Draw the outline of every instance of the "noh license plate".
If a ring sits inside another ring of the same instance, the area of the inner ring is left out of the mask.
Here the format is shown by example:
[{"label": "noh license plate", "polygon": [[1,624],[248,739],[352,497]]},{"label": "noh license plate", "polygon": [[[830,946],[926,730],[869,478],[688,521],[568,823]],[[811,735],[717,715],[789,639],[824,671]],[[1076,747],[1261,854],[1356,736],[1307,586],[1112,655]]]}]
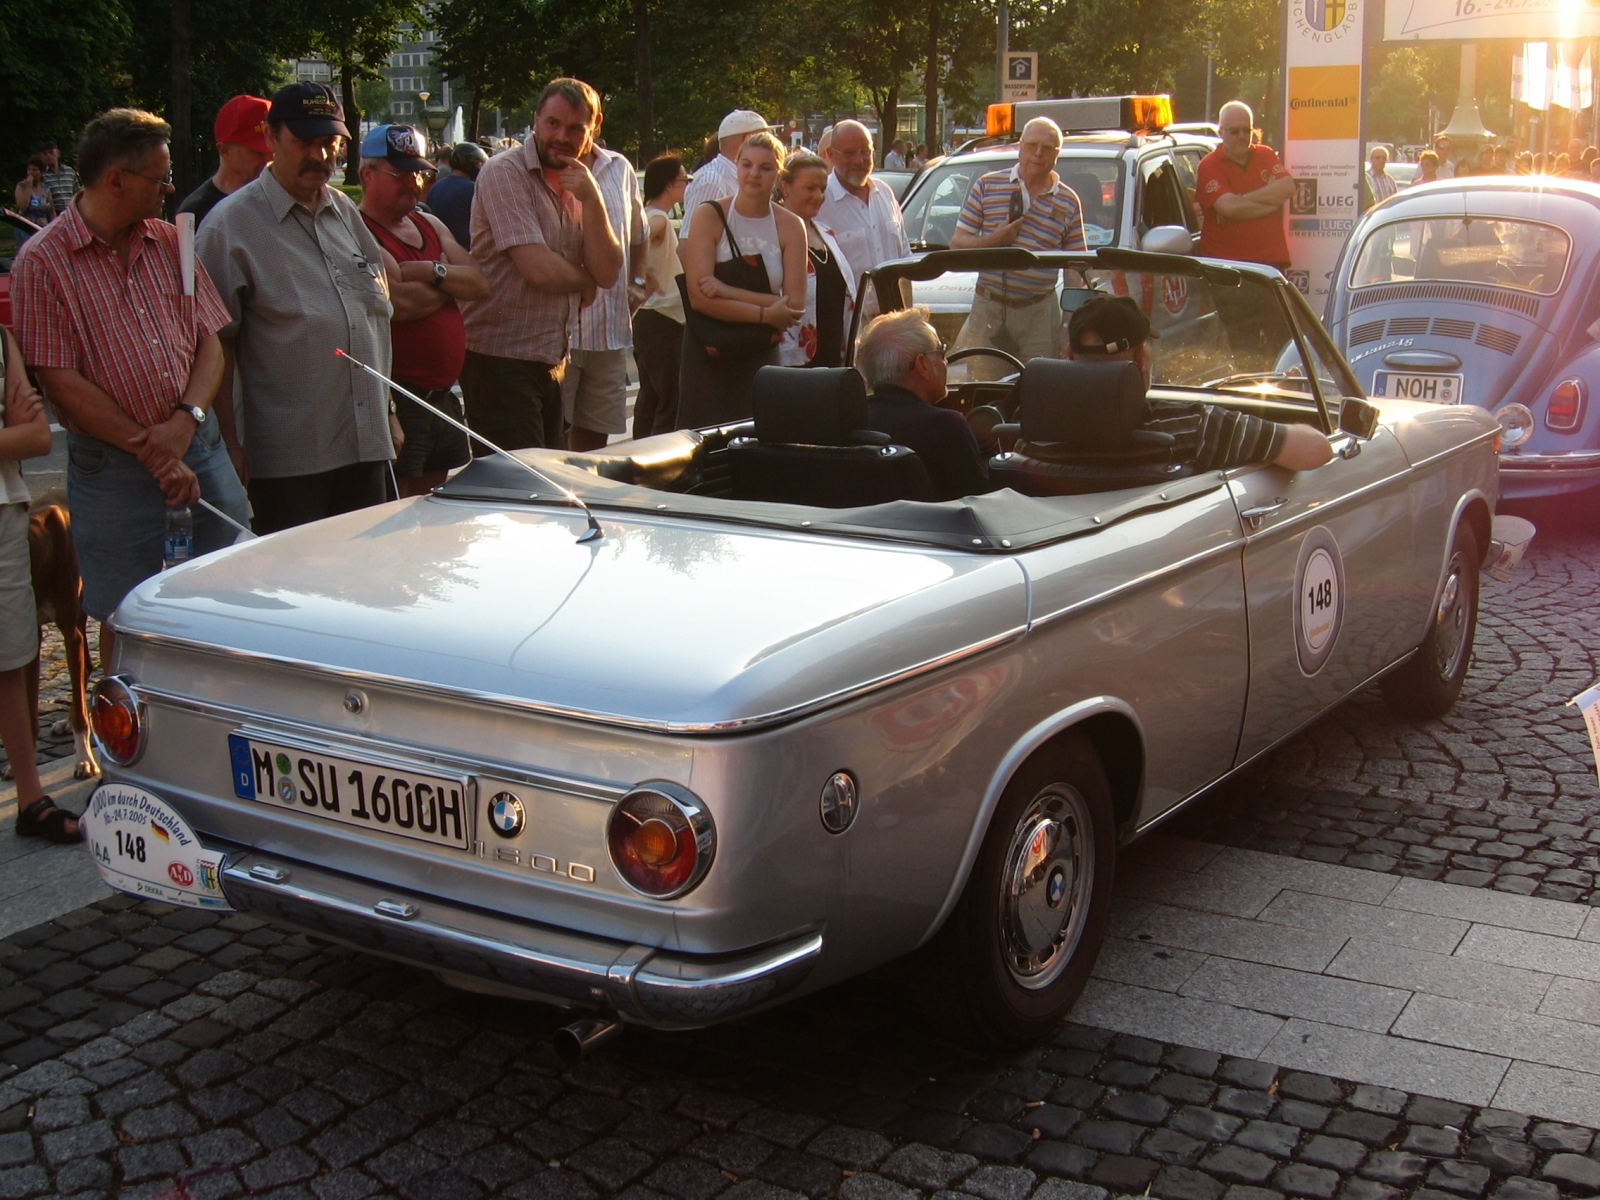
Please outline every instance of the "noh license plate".
[{"label": "noh license plate", "polygon": [[236,733],[228,735],[235,795],[300,814],[466,850],[470,839],[469,820],[473,805],[470,778],[458,775],[437,775],[399,765],[358,761]]},{"label": "noh license plate", "polygon": [[1372,395],[1378,398],[1394,398],[1445,404],[1458,404],[1463,402],[1464,374],[1416,373],[1380,370],[1375,372]]}]

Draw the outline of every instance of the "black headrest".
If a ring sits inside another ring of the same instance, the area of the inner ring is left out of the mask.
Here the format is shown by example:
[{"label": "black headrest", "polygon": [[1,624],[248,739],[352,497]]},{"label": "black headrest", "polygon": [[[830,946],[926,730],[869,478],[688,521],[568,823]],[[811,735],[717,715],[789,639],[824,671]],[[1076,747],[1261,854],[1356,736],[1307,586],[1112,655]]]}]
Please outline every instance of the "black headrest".
[{"label": "black headrest", "polygon": [[752,412],[755,436],[764,443],[828,446],[854,445],[853,432],[867,428],[867,394],[864,379],[854,368],[806,368],[768,366],[758,369],[752,388]]},{"label": "black headrest", "polygon": [[1029,442],[1067,442],[1075,452],[1093,453],[1125,447],[1147,417],[1146,390],[1140,367],[1131,362],[1097,362],[1036,358],[1028,362],[1017,383],[1022,438]]}]

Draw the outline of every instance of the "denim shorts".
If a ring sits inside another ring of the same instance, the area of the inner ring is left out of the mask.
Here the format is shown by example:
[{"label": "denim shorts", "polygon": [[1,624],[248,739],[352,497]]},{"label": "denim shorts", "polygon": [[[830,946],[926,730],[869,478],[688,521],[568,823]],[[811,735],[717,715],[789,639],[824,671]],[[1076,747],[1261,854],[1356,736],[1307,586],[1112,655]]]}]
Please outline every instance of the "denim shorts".
[{"label": "denim shorts", "polygon": [[[74,541],[84,585],[84,608],[95,619],[105,621],[134,586],[162,570],[167,507],[161,487],[134,456],[89,435],[68,433],[68,491]],[[200,481],[201,497],[248,528],[248,501],[212,418],[197,429],[184,460]],[[197,504],[192,507],[195,556],[232,545],[239,532]]]}]

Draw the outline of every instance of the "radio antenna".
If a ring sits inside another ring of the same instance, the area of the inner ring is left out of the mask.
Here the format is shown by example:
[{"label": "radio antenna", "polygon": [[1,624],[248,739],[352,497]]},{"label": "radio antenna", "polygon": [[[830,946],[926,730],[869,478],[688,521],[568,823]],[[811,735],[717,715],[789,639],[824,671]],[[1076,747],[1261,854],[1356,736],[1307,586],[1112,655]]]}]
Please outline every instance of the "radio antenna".
[{"label": "radio antenna", "polygon": [[334,353],[387,385],[395,391],[413,401],[516,466],[531,474],[583,512],[589,527],[576,541],[581,544],[602,539],[604,533],[591,509],[576,493],[556,482],[529,464],[472,430],[468,426],[340,348],[336,348]]}]

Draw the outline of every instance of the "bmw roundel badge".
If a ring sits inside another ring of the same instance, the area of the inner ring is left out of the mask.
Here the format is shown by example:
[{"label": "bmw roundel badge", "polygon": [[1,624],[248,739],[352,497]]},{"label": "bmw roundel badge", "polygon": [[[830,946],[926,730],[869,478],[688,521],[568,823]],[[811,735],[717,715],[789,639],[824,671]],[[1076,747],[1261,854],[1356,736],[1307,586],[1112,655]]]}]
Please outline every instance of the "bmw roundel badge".
[{"label": "bmw roundel badge", "polygon": [[488,814],[490,823],[496,834],[504,838],[513,838],[522,832],[525,822],[525,808],[519,797],[509,791],[503,791],[494,795],[489,804]]}]

